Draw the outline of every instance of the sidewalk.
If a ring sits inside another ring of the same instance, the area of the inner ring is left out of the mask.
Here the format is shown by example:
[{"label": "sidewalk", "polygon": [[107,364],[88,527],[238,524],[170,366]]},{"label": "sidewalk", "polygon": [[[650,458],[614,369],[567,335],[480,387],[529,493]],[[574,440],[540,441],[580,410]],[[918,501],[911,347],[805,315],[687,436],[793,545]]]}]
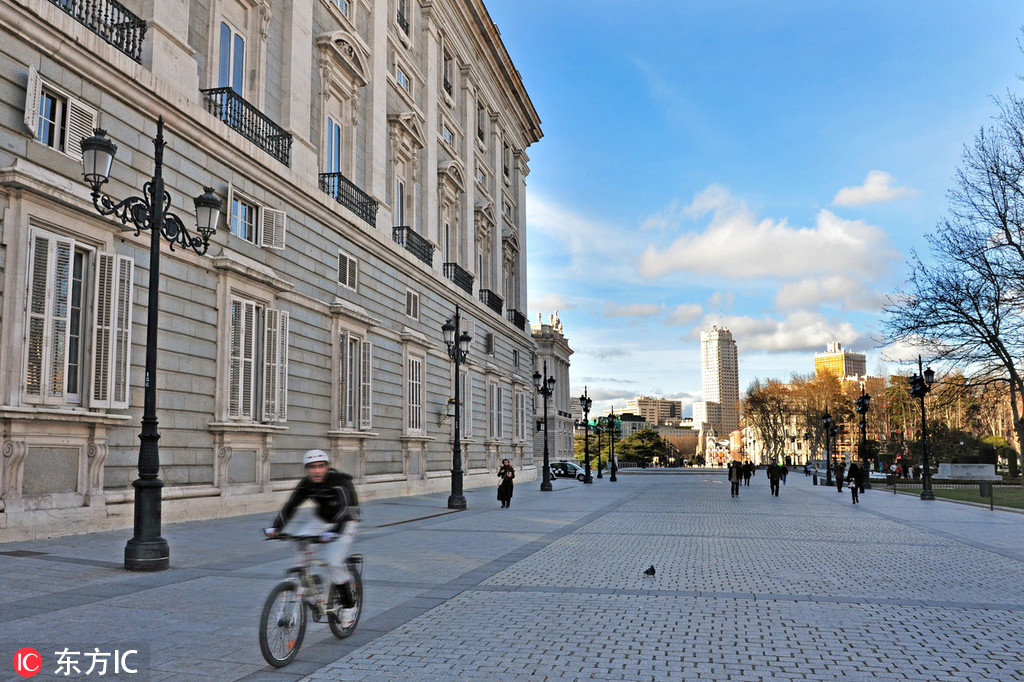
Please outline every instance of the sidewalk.
[{"label": "sidewalk", "polygon": [[[262,600],[292,562],[289,547],[261,540],[265,516],[164,525],[173,567],[160,574],[132,574],[120,568],[128,531],[0,545],[1,679],[21,679],[7,667],[18,648],[38,648],[47,666],[33,679],[214,680],[486,680],[849,679],[1003,680],[1024,677],[1024,657],[1018,644],[1024,623],[1024,516],[888,493],[880,487],[862,494],[860,504],[801,475],[790,475],[778,498],[771,497],[762,471],[732,500],[723,472],[695,469],[684,473],[620,472],[617,483],[597,478],[592,486],[557,479],[550,494],[531,482],[517,486],[511,509],[499,509],[492,489],[467,491],[468,511],[449,512],[445,494],[369,501],[355,549],[365,555],[366,607],[356,635],[342,642],[312,620],[296,662],[280,671],[267,667],[259,653],[256,628]],[[137,649],[134,675],[85,675],[90,660],[79,656],[80,675],[53,676],[58,649],[84,652]],[[656,576],[642,574],[653,563]]]}]

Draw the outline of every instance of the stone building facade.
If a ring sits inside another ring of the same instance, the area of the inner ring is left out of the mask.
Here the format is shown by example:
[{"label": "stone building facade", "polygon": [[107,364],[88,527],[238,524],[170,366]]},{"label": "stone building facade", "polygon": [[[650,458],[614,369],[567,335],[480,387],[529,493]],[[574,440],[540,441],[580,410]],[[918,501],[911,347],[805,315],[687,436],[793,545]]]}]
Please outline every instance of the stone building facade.
[{"label": "stone building facade", "polygon": [[[301,473],[300,457],[309,447],[330,451],[334,466],[354,474],[363,498],[446,490],[450,480],[452,428],[446,413],[455,378],[440,327],[459,308],[474,340],[462,376],[465,486],[491,485],[497,461],[508,456],[527,480],[537,473],[527,417],[533,410],[534,346],[526,316],[525,150],[542,137],[539,118],[482,0],[192,0],[71,2],[14,0],[0,4],[0,57],[3,61],[0,134],[0,539],[130,526],[142,402],[148,288],[160,286],[157,390],[165,520],[237,514],[274,508]],[[163,243],[160,282],[149,282],[149,238],[99,215],[82,174],[80,139],[101,127],[118,147],[110,182],[101,189],[116,200],[141,195],[153,172],[156,117],[166,119],[164,169],[172,212],[193,226],[192,198],[210,186],[224,204],[221,223],[204,256]]]},{"label": "stone building facade", "polygon": [[[537,345],[534,370],[544,377],[553,377],[555,381],[552,395],[548,400],[547,420],[549,459],[553,461],[574,459],[574,423],[573,408],[579,406],[579,396],[572,396],[569,374],[571,350],[557,311],[550,316],[547,323],[543,322],[540,313],[536,324],[532,325],[532,336]],[[542,459],[544,444],[544,433],[541,426],[544,420],[543,398],[536,394],[534,419],[536,428],[533,444],[538,460]]]}]

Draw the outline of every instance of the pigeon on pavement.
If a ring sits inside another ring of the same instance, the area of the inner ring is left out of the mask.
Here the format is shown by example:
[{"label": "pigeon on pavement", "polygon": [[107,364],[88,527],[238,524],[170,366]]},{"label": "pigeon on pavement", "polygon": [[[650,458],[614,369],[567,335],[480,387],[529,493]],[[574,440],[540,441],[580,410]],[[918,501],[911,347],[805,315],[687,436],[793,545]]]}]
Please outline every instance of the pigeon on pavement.
[{"label": "pigeon on pavement", "polygon": [[651,565],[649,568],[644,571],[644,574],[648,576],[652,577],[655,575],[656,571],[654,565]]}]

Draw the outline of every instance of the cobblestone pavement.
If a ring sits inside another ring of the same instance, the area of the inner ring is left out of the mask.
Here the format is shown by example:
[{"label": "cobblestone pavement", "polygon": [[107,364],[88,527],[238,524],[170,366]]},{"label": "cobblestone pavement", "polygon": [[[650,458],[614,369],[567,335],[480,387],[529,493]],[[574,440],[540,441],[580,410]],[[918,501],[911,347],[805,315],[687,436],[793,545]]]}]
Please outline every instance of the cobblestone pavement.
[{"label": "cobblestone pavement", "polygon": [[255,532],[266,519],[251,517],[165,526],[172,550],[172,570],[152,575],[127,574],[119,568],[124,532],[0,545],[0,643],[9,661],[8,649],[31,645],[120,646],[137,643],[146,671],[117,679],[195,680],[599,680],[761,679],[1024,680],[1024,515],[938,501],[928,502],[876,489],[861,495],[861,505],[802,476],[790,476],[778,499],[770,496],[762,473],[733,500],[722,472],[621,473],[617,484],[601,478],[592,486],[556,480],[554,493],[539,493],[537,482],[518,485],[511,509],[499,509],[492,489],[467,492],[468,511],[448,514],[443,494],[369,502],[356,548],[365,555],[366,610],[354,637],[338,642],[323,624],[312,623],[296,662],[278,671],[264,665],[255,639],[261,601],[291,561],[284,543],[262,543]]}]

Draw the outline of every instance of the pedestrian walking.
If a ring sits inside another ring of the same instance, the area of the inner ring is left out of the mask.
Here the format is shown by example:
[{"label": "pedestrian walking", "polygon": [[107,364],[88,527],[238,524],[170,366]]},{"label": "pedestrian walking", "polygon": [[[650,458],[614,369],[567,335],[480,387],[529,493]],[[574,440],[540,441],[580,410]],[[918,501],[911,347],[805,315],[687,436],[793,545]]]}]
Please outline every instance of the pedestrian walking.
[{"label": "pedestrian walking", "polygon": [[515,471],[508,459],[502,459],[502,465],[498,471],[499,484],[497,494],[497,498],[503,508],[509,508],[511,499],[513,494]]},{"label": "pedestrian walking", "polygon": [[858,504],[859,502],[858,484],[860,481],[860,468],[855,461],[850,464],[848,472],[848,477],[852,499],[852,504]]},{"label": "pedestrian walking", "polygon": [[842,492],[845,468],[845,464],[837,461],[834,467],[834,471],[833,471],[835,483],[837,487],[837,492]]},{"label": "pedestrian walking", "polygon": [[783,464],[780,470],[781,475],[781,479],[783,486],[786,482],[786,480],[788,473],[788,467]]},{"label": "pedestrian walking", "polygon": [[744,481],[744,486],[749,486],[751,478],[754,475],[755,467],[752,462],[748,460],[743,465],[743,469],[742,469]]},{"label": "pedestrian walking", "polygon": [[728,476],[731,486],[731,497],[738,497],[741,473],[741,462],[733,460],[728,466]]},{"label": "pedestrian walking", "polygon": [[766,474],[769,482],[771,495],[775,496],[779,496],[779,484],[781,477],[781,471],[782,469],[777,463],[773,462],[767,466]]}]

